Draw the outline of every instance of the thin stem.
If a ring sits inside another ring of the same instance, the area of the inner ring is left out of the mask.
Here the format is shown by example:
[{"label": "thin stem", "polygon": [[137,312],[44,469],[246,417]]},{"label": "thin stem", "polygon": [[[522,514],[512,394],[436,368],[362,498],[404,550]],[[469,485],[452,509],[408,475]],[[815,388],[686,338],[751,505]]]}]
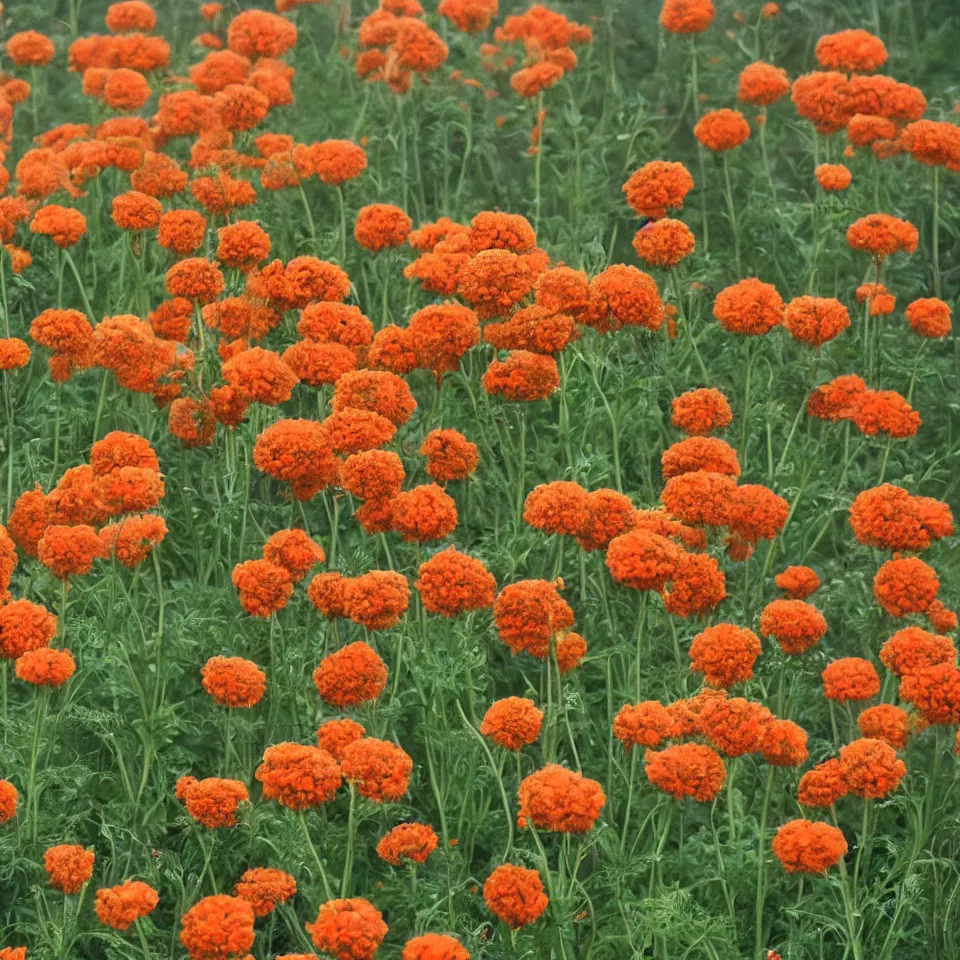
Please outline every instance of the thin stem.
[{"label": "thin stem", "polygon": [[48,687],[38,691],[35,713],[34,729],[27,785],[28,791],[28,799],[31,810],[30,822],[31,826],[31,842],[36,843],[37,838],[39,797],[36,783],[37,763],[42,726],[46,715],[49,692]]},{"label": "thin stem", "polygon": [[764,928],[763,919],[766,891],[766,847],[767,841],[766,834],[769,809],[776,769],[775,765],[770,765],[767,776],[761,811],[758,844],[758,866],[755,908],[755,946],[754,950],[755,960],[763,960],[764,938]]},{"label": "thin stem", "polygon": [[349,802],[347,837],[347,846],[343,874],[342,874],[340,894],[341,898],[348,898],[350,894],[357,824],[356,823],[356,797],[357,793],[355,784],[351,782],[349,786],[350,795]]},{"label": "thin stem", "polygon": [[333,893],[325,869],[310,835],[306,821],[304,811],[300,810],[298,814],[303,834],[311,853],[315,863],[323,885],[326,897],[329,901],[333,899]]},{"label": "thin stem", "polygon": [[337,186],[336,191],[338,200],[339,214],[340,249],[341,265],[345,267],[346,262],[347,250],[346,213],[342,186]]},{"label": "thin stem", "polygon": [[734,239],[735,264],[737,276],[742,275],[740,243],[739,220],[734,200],[729,168],[728,152],[724,150],[722,163],[723,167],[725,194],[728,211],[728,216]]},{"label": "thin stem", "polygon": [[940,181],[939,166],[933,165],[933,199],[932,222],[932,259],[934,292],[936,297],[941,297],[941,282],[939,248],[939,229]]}]

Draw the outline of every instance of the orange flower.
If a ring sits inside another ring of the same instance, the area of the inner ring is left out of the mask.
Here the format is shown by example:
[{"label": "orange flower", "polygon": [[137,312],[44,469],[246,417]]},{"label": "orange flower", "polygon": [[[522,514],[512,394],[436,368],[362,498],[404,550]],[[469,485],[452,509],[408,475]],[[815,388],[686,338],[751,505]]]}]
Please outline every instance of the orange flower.
[{"label": "orange flower", "polygon": [[815,169],[815,178],[823,190],[830,192],[839,192],[847,189],[852,181],[852,175],[849,169],[843,164],[820,164]]},{"label": "orange flower", "polygon": [[263,796],[268,800],[272,799],[291,809],[299,811],[323,805],[333,800],[342,783],[340,768],[332,756],[321,748],[285,742],[267,748],[263,756],[263,761],[256,771],[255,778],[263,784]]},{"label": "orange flower", "polygon": [[952,328],[951,315],[951,308],[941,300],[934,298],[920,298],[910,303],[905,310],[905,315],[912,329],[918,336],[937,339],[945,337],[950,333]]},{"label": "orange flower", "polygon": [[23,341],[17,338],[0,339],[0,371],[4,371],[22,368],[28,364],[31,354],[29,346]]},{"label": "orange flower", "polygon": [[203,898],[186,912],[181,919],[180,942],[187,951],[191,960],[229,960],[246,955],[254,944],[254,911],[249,903],[237,897],[217,894]]},{"label": "orange flower", "polygon": [[728,524],[737,487],[735,481],[728,475],[700,470],[696,470],[668,479],[661,494],[661,500],[669,513],[686,524],[720,527]]},{"label": "orange flower", "polygon": [[750,544],[754,544],[761,540],[773,540],[784,527],[789,514],[790,506],[786,500],[764,486],[759,484],[745,484],[736,489],[731,500],[729,527],[737,537]]},{"label": "orange flower", "polygon": [[378,331],[371,344],[367,356],[369,365],[373,368],[381,368],[397,374],[407,374],[417,367],[419,360],[407,329],[391,324]]},{"label": "orange flower", "polygon": [[523,257],[508,250],[492,249],[481,251],[471,258],[460,270],[458,288],[459,295],[473,306],[481,319],[504,316],[532,290],[536,275]]},{"label": "orange flower", "polygon": [[868,390],[866,384],[858,375],[845,375],[836,378],[828,383],[817,388],[812,392],[808,400],[807,411],[810,416],[832,421],[851,418]]},{"label": "orange flower", "polygon": [[693,132],[697,140],[709,149],[716,152],[728,151],[740,145],[748,139],[751,131],[747,122],[740,111],[725,108],[704,114],[695,126]]},{"label": "orange flower", "polygon": [[188,776],[182,778],[177,782],[176,791],[177,798],[184,802],[188,814],[197,822],[210,829],[237,826],[237,809],[239,804],[248,802],[249,798],[246,786],[240,781],[227,779],[211,778],[200,780]]},{"label": "orange flower", "polygon": [[784,652],[789,655],[798,655],[804,653],[817,643],[826,634],[827,626],[825,618],[814,606],[801,600],[785,599],[777,599],[768,604],[761,613],[760,622],[760,632],[762,636],[773,636],[780,644]]},{"label": "orange flower", "polygon": [[249,708],[255,706],[263,697],[266,686],[266,675],[251,661],[237,657],[216,656],[208,659],[201,671],[202,686],[218,705],[231,708]]},{"label": "orange flower", "polygon": [[832,758],[818,765],[803,775],[799,783],[797,799],[802,806],[813,808],[830,807],[848,794],[849,791],[839,759]]},{"label": "orange flower", "polygon": [[589,552],[606,549],[615,538],[625,533],[633,527],[637,518],[637,512],[628,497],[614,490],[602,488],[591,492],[587,496],[588,518],[577,534],[577,543],[583,549]]},{"label": "orange flower", "polygon": [[847,242],[852,249],[870,253],[874,259],[881,260],[897,252],[901,251],[911,254],[916,250],[919,239],[918,231],[911,223],[886,214],[877,213],[868,215],[857,220],[848,228],[846,236]]},{"label": "orange flower", "polygon": [[681,550],[669,540],[655,533],[642,529],[631,530],[612,539],[607,549],[606,564],[615,581],[631,589],[661,592],[667,583],[675,574]]},{"label": "orange flower", "polygon": [[458,519],[455,501],[436,484],[425,484],[399,494],[391,500],[392,526],[405,541],[422,543],[445,538],[456,529]]},{"label": "orange flower", "polygon": [[850,524],[856,538],[861,543],[882,549],[919,552],[929,548],[935,540],[954,535],[955,526],[952,513],[948,505],[929,497],[915,497],[902,488],[888,483],[859,493],[850,506]]},{"label": "orange flower", "polygon": [[906,767],[889,744],[880,740],[865,738],[851,742],[840,749],[840,760],[841,772],[851,794],[868,799],[880,799],[896,789],[906,772]]},{"label": "orange flower", "polygon": [[258,347],[253,347],[236,354],[223,364],[221,370],[223,377],[248,404],[257,402],[272,406],[276,406],[289,400],[298,381],[296,374],[285,364],[277,353]]},{"label": "orange flower", "polygon": [[350,348],[337,343],[318,343],[307,340],[292,345],[283,352],[281,359],[298,377],[300,381],[312,387],[319,388],[326,384],[336,384],[340,378],[356,369],[358,357]]},{"label": "orange flower", "polygon": [[369,630],[389,629],[397,624],[409,606],[409,587],[405,578],[394,571],[372,571],[347,581],[344,588],[344,612],[347,617]]},{"label": "orange flower", "polygon": [[105,19],[106,28],[114,33],[128,33],[137,31],[150,32],[155,28],[157,20],[156,15],[152,7],[142,0],[122,0],[122,2],[113,3],[108,7]]},{"label": "orange flower", "polygon": [[438,845],[438,838],[432,827],[418,823],[404,823],[395,827],[382,837],[376,847],[377,855],[386,862],[394,866],[400,866],[406,863],[423,864]]},{"label": "orange flower", "polygon": [[60,579],[65,579],[73,575],[85,575],[91,571],[94,559],[106,557],[106,550],[93,528],[85,524],[79,524],[74,526],[53,525],[46,528],[37,545],[37,556],[41,563],[49,569]]},{"label": "orange flower", "polygon": [[661,459],[663,477],[667,479],[696,471],[703,471],[735,477],[739,476],[741,471],[736,452],[728,443],[719,439],[696,436],[675,443],[664,452]]},{"label": "orange flower", "polygon": [[547,908],[549,903],[538,871],[506,863],[495,869],[483,885],[483,895],[488,908],[502,921],[515,930],[537,921]]},{"label": "orange flower", "polygon": [[325,552],[305,531],[298,529],[276,531],[267,541],[264,547],[264,559],[287,570],[293,582],[300,582],[317,563],[325,562],[326,557]]},{"label": "orange flower", "polygon": [[165,154],[147,151],[144,155],[140,166],[130,174],[131,188],[158,199],[166,199],[182,192],[186,186],[189,178],[187,173],[181,169],[177,161]]},{"label": "orange flower", "polygon": [[960,623],[960,618],[957,613],[945,607],[939,600],[935,600],[928,608],[925,613],[934,629],[944,632],[952,632],[957,630]]},{"label": "orange flower", "polygon": [[359,176],[367,167],[367,154],[362,148],[347,140],[326,140],[315,144],[310,149],[310,157],[313,169],[321,181],[326,184],[339,187],[344,183]]},{"label": "orange flower", "polygon": [[505,586],[496,599],[494,606],[494,622],[501,640],[510,648],[513,654],[525,651],[542,660],[548,657],[551,639],[574,624],[573,610],[560,596],[555,584],[540,580],[524,580]]},{"label": "orange flower", "polygon": [[168,531],[167,525],[161,517],[148,514],[141,516],[130,516],[118,523],[105,526],[100,530],[98,535],[108,556],[113,556],[124,565],[132,569],[141,563],[149,556],[153,549],[163,541]]},{"label": "orange flower", "polygon": [[376,253],[386,248],[400,246],[405,242],[412,228],[412,220],[400,207],[388,204],[371,204],[360,209],[355,223],[354,234],[356,240],[366,250]]},{"label": "orange flower", "polygon": [[778,101],[790,91],[790,83],[785,70],[762,61],[757,61],[746,66],[741,72],[738,79],[738,100],[759,107],[766,107]]},{"label": "orange flower", "polygon": [[784,302],[773,285],[762,282],[756,278],[748,278],[722,290],[714,300],[713,315],[728,332],[746,335],[763,335],[784,320]]},{"label": "orange flower", "polygon": [[614,719],[612,730],[615,737],[622,742],[628,751],[635,746],[656,747],[673,735],[675,725],[671,714],[659,701],[649,700],[633,705],[627,704],[620,708]]},{"label": "orange flower", "polygon": [[550,483],[538,485],[527,497],[524,505],[523,520],[535,528],[551,534],[568,534],[575,537],[589,520],[588,494],[578,483],[567,481],[555,481]]},{"label": "orange flower", "polygon": [[345,781],[356,786],[358,794],[372,801],[379,803],[400,801],[407,792],[410,774],[413,768],[413,761],[399,746],[387,741],[364,737],[349,744],[344,748],[341,760],[341,768]]},{"label": "orange flower", "polygon": [[261,918],[270,914],[277,903],[283,903],[292,898],[297,892],[297,886],[294,878],[281,870],[270,868],[253,868],[245,871],[235,886],[234,892],[237,897],[250,903],[256,917]]},{"label": "orange flower", "polygon": [[168,425],[169,432],[180,440],[184,447],[191,448],[206,446],[213,442],[216,429],[216,420],[208,404],[201,405],[191,398],[184,397],[174,400],[170,407]]},{"label": "orange flower", "polygon": [[818,590],[821,584],[820,578],[814,570],[805,566],[789,566],[775,576],[774,581],[776,586],[787,593],[788,599],[795,600],[804,600]]},{"label": "orange flower", "polygon": [[917,666],[913,671],[902,676],[899,689],[899,697],[917,708],[928,723],[940,725],[956,725],[960,719],[960,669],[952,662],[943,662],[930,666]]},{"label": "orange flower", "polygon": [[327,752],[339,762],[342,758],[343,751],[348,745],[366,735],[366,730],[363,725],[351,719],[344,718],[325,722],[319,728],[316,733],[319,748]]},{"label": "orange flower", "polygon": [[68,895],[79,893],[92,876],[95,859],[95,853],[79,845],[65,845],[49,847],[44,854],[44,867],[49,876],[49,882],[52,887]]},{"label": "orange flower", "polygon": [[[0,780],[0,825],[9,822],[16,814],[19,798],[19,794],[13,784],[5,780]],[[13,960],[13,958],[4,958],[4,960]]]},{"label": "orange flower", "polygon": [[518,826],[525,827],[529,821],[536,829],[564,833],[583,834],[592,830],[606,801],[604,792],[600,784],[577,773],[555,764],[548,765],[523,779],[518,790]]},{"label": "orange flower", "polygon": [[477,314],[464,306],[450,303],[425,307],[411,317],[407,329],[410,345],[417,356],[417,364],[433,371],[438,378],[445,372],[458,370],[460,360],[470,349],[478,344],[480,339],[480,327]]},{"label": "orange flower", "polygon": [[926,165],[935,166],[943,166],[955,170],[960,159],[960,128],[950,122],[921,120],[906,125],[901,134],[900,140],[904,149],[916,160]]},{"label": "orange flower", "polygon": [[239,55],[254,60],[263,57],[273,58],[281,56],[294,47],[297,41],[297,28],[292,22],[283,17],[261,10],[247,10],[232,18],[227,29],[227,43],[230,50]]},{"label": "orange flower", "polygon": [[225,290],[225,282],[222,274],[216,265],[203,258],[191,258],[179,261],[167,271],[165,278],[165,287],[170,296],[180,296],[204,304],[213,302]]},{"label": "orange flower", "polygon": [[295,498],[308,501],[326,485],[336,482],[338,473],[337,462],[331,450],[326,431],[321,424],[307,420],[284,420],[277,421],[262,432],[254,443],[253,460],[256,468],[280,481],[291,483]]},{"label": "orange flower", "polygon": [[917,557],[895,559],[884,562],[874,579],[873,586],[874,596],[886,612],[895,617],[902,617],[908,614],[924,612],[936,598],[940,582],[935,570]]},{"label": "orange flower", "polygon": [[343,408],[329,415],[319,426],[326,443],[336,454],[351,454],[374,449],[391,441],[396,431],[395,425],[388,419],[372,411]]},{"label": "orange flower", "polygon": [[58,247],[65,249],[76,244],[86,234],[86,219],[82,213],[77,210],[57,205],[51,204],[39,208],[35,213],[30,224],[30,230],[34,233],[49,236]]},{"label": "orange flower", "polygon": [[808,759],[807,734],[801,727],[791,721],[776,719],[767,725],[761,744],[761,751],[765,760],[772,765],[782,767],[798,767]]},{"label": "orange flower", "polygon": [[653,331],[659,330],[664,320],[664,307],[655,281],[647,274],[634,267],[621,264],[616,264],[606,268],[590,282],[591,315],[583,318],[585,322],[602,332],[618,329],[622,326],[638,326]]},{"label": "orange flower", "polygon": [[427,434],[418,452],[427,459],[426,472],[434,479],[442,483],[457,480],[465,479],[475,471],[479,463],[478,448],[458,431],[450,429],[435,429]]},{"label": "orange flower", "polygon": [[874,665],[867,660],[855,657],[847,657],[830,662],[822,673],[825,697],[845,705],[849,701],[869,700],[880,692],[880,680]]},{"label": "orange flower", "polygon": [[265,559],[255,559],[242,562],[236,565],[232,573],[232,583],[238,591],[241,605],[248,615],[267,618],[285,607],[293,592],[293,580],[288,570]]},{"label": "orange flower", "polygon": [[319,694],[328,703],[341,709],[377,699],[385,689],[387,678],[387,667],[377,653],[365,642],[359,641],[350,644],[327,656],[314,671],[313,680]]},{"label": "orange flower", "polygon": [[815,55],[819,65],[825,70],[837,70],[855,73],[873,73],[887,61],[888,54],[884,44],[879,38],[862,29],[850,29],[822,36],[818,39],[815,50]]},{"label": "orange flower", "polygon": [[848,846],[841,830],[828,824],[798,819],[788,822],[779,828],[773,839],[772,848],[774,854],[788,873],[822,874],[835,865],[845,856]]},{"label": "orange flower", "polygon": [[665,218],[647,223],[634,237],[633,246],[638,256],[648,264],[666,269],[674,267],[694,251],[695,243],[694,235],[682,221]]},{"label": "orange flower", "polygon": [[124,68],[108,70],[100,94],[106,104],[113,109],[119,111],[136,111],[146,104],[152,94],[152,89],[144,76],[135,70]]},{"label": "orange flower", "polygon": [[909,715],[899,707],[887,704],[883,704],[862,710],[857,719],[858,728],[863,737],[881,741],[898,750],[905,750],[912,728]]},{"label": "orange flower", "polygon": [[380,500],[389,499],[399,493],[405,476],[403,465],[398,455],[389,451],[372,450],[350,455],[341,468],[340,486],[359,499],[366,500]]},{"label": "orange flower", "polygon": [[882,646],[879,655],[884,666],[899,678],[915,673],[925,667],[954,662],[957,657],[957,651],[949,637],[934,634],[914,626],[909,626],[893,634]]},{"label": "orange flower", "polygon": [[24,652],[15,662],[15,674],[17,678],[37,686],[61,687],[75,672],[75,661],[69,650],[55,650],[48,647],[42,647]]},{"label": "orange flower", "polygon": [[493,360],[481,379],[484,390],[493,395],[502,394],[506,400],[514,402],[530,402],[547,398],[560,387],[559,373],[556,361],[551,357],[523,351],[511,351],[505,361]]},{"label": "orange flower", "polygon": [[713,388],[702,388],[685,392],[672,401],[672,425],[693,436],[704,436],[717,430],[726,428],[732,421],[732,412],[726,396],[720,391]]},{"label": "orange flower", "polygon": [[688,796],[699,802],[711,802],[718,795],[726,779],[726,768],[720,755],[709,746],[691,743],[671,746],[661,751],[647,750],[644,759],[644,767],[647,778],[656,788],[671,795],[678,801]]},{"label": "orange flower", "polygon": [[498,0],[441,0],[437,8],[438,14],[447,18],[460,30],[466,33],[473,34],[479,33],[487,29],[492,19],[498,11]]},{"label": "orange flower", "polygon": [[494,702],[486,712],[480,725],[480,733],[490,738],[502,748],[513,751],[519,751],[523,746],[535,743],[540,735],[544,713],[530,699],[518,697],[508,697]]},{"label": "orange flower", "polygon": [[207,221],[199,212],[188,210],[171,210],[162,215],[159,222],[157,243],[162,247],[183,256],[196,252],[203,244],[206,233]]},{"label": "orange flower", "polygon": [[[25,491],[17,500],[8,518],[7,525],[8,531],[19,547],[31,556],[36,557],[38,542],[51,522],[49,517],[50,509],[41,488],[37,485],[33,490]],[[0,610],[5,609],[0,605]]]},{"label": "orange flower", "polygon": [[470,954],[459,942],[455,937],[442,934],[429,933],[424,935],[415,937],[407,941],[403,949],[401,960],[470,960]]},{"label": "orange flower", "polygon": [[312,303],[304,308],[297,326],[298,333],[304,338],[321,343],[326,342],[334,342],[356,349],[367,347],[372,343],[374,335],[373,324],[356,306],[333,302]]},{"label": "orange flower", "polygon": [[557,634],[555,642],[555,653],[558,669],[561,675],[565,675],[580,665],[587,654],[587,644],[585,640],[580,634],[570,631]]},{"label": "orange flower", "polygon": [[667,31],[676,34],[695,34],[705,32],[713,21],[716,13],[714,3],[710,0],[665,0],[660,15],[660,22]]},{"label": "orange flower", "polygon": [[666,216],[667,209],[682,209],[684,198],[694,186],[694,181],[684,165],[680,163],[664,161],[650,161],[632,174],[623,187],[629,205],[641,216],[657,219]]},{"label": "orange flower", "polygon": [[27,652],[48,646],[57,634],[57,618],[44,607],[25,599],[16,599],[0,606],[0,658],[15,660]]},{"label": "orange flower", "polygon": [[6,52],[12,63],[18,66],[42,67],[48,65],[55,55],[55,48],[51,40],[44,35],[34,30],[15,33],[8,39],[5,47]]},{"label": "orange flower", "polygon": [[332,402],[334,412],[349,410],[361,410],[374,412],[388,419],[397,427],[407,422],[416,408],[416,403],[406,382],[391,372],[362,370],[344,374],[337,381]]},{"label": "orange flower", "polygon": [[488,608],[493,605],[497,582],[481,561],[462,553],[451,547],[439,553],[420,565],[415,586],[420,594],[422,604],[428,612],[448,617],[454,617],[464,612]]},{"label": "orange flower", "polygon": [[706,699],[698,716],[697,731],[707,738],[715,748],[730,757],[737,757],[762,750],[774,718],[768,709],[762,705],[742,698],[728,698],[723,695]]},{"label": "orange flower", "polygon": [[268,257],[271,247],[271,242],[267,233],[255,221],[236,221],[218,230],[219,242],[215,258],[226,267],[238,269],[246,272]]},{"label": "orange flower", "polygon": [[306,923],[306,928],[317,948],[322,952],[340,960],[372,960],[388,931],[381,914],[371,903],[361,898],[329,900],[321,904],[315,923]]},{"label": "orange flower", "polygon": [[760,640],[751,630],[721,623],[707,628],[695,637],[690,647],[691,669],[695,672],[703,673],[708,684],[714,688],[728,689],[735,684],[751,679],[755,662],[761,652]]},{"label": "orange flower", "polygon": [[254,74],[250,74],[250,83],[230,84],[215,93],[213,100],[213,108],[223,129],[232,132],[250,131],[265,119],[271,106],[271,99],[253,85]]},{"label": "orange flower", "polygon": [[803,296],[791,300],[786,306],[783,312],[783,324],[794,339],[802,341],[818,348],[839,335],[850,325],[849,312],[837,299]]}]

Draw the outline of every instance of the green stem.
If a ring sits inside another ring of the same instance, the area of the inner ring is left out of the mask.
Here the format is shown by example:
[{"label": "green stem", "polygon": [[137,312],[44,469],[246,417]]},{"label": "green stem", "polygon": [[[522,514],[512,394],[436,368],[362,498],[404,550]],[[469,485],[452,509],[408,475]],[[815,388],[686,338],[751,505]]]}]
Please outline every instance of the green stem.
[{"label": "green stem", "polygon": [[299,819],[303,834],[316,866],[323,885],[326,897],[329,901],[333,899],[332,889],[322,862],[310,835],[303,809],[297,812]]},{"label": "green stem", "polygon": [[355,784],[351,782],[348,787],[350,792],[347,834],[347,846],[343,874],[342,874],[340,894],[341,898],[349,898],[350,894],[357,824],[356,823],[356,797],[357,793]]},{"label": "green stem", "polygon": [[48,705],[49,689],[45,687],[38,691],[35,709],[35,718],[27,785],[29,802],[31,811],[30,821],[31,829],[31,842],[36,843],[37,839],[39,797],[36,784],[37,764],[41,732]]},{"label": "green stem", "polygon": [[736,273],[739,278],[742,272],[741,263],[741,250],[739,226],[739,220],[734,200],[729,168],[728,151],[724,151],[722,160],[724,179],[725,194],[728,212],[728,216],[734,240],[734,248]]},{"label": "green stem", "polygon": [[770,764],[767,776],[761,811],[758,844],[758,866],[755,909],[755,960],[763,960],[764,954],[764,928],[763,919],[766,891],[767,822],[776,768]]},{"label": "green stem", "polygon": [[939,166],[933,165],[933,199],[932,222],[932,256],[934,292],[936,297],[941,297],[941,282],[939,248],[939,217],[940,195],[940,183]]}]

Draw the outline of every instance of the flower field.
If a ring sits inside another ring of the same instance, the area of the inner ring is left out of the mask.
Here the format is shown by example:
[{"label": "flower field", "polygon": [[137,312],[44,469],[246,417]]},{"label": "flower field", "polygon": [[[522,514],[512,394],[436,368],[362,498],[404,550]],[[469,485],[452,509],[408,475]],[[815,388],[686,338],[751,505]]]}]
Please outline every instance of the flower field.
[{"label": "flower field", "polygon": [[953,960],[960,957],[960,673],[956,642],[960,577],[953,504],[960,489],[960,352],[950,316],[960,290],[960,12],[952,0],[762,2],[750,0],[320,0],[266,1],[13,0],[0,6],[0,504],[0,960],[543,960]]}]

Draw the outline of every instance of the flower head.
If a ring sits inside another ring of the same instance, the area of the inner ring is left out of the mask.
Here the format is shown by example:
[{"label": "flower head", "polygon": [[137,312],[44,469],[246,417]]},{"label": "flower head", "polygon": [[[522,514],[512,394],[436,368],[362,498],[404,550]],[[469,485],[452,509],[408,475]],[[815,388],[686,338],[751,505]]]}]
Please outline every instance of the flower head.
[{"label": "flower head", "polygon": [[275,800],[284,806],[297,811],[319,806],[332,801],[342,783],[342,775],[338,764],[330,754],[321,748],[285,742],[267,748],[255,774],[256,779],[263,784],[263,797]]},{"label": "flower head", "polygon": [[720,755],[711,747],[700,744],[691,743],[671,746],[661,751],[647,750],[644,759],[644,768],[647,778],[655,787],[679,800],[688,795],[698,802],[710,802],[718,795],[726,779],[726,768]]},{"label": "flower head", "polygon": [[405,862],[423,864],[438,846],[438,837],[431,826],[419,823],[404,823],[395,827],[383,836],[377,844],[376,849],[377,855],[386,862],[394,866],[400,866]]},{"label": "flower head", "polygon": [[514,930],[536,922],[548,907],[550,901],[544,892],[543,884],[538,871],[506,863],[494,869],[483,885],[483,895],[488,908],[502,921]]},{"label": "flower head", "polygon": [[48,875],[50,886],[68,895],[79,893],[92,876],[95,859],[95,853],[79,845],[64,844],[48,848],[44,854],[44,866]]},{"label": "flower head", "polygon": [[266,686],[266,676],[256,664],[243,658],[215,656],[209,659],[201,670],[202,686],[218,705],[233,708],[248,708],[257,704],[263,697]]},{"label": "flower head", "polygon": [[774,854],[788,873],[822,874],[837,864],[846,854],[848,846],[841,830],[828,824],[801,819],[788,822],[780,827],[774,837],[772,847]]},{"label": "flower head", "polygon": [[606,799],[600,784],[577,773],[555,764],[550,764],[523,779],[519,787],[518,794],[519,807],[518,825],[522,827],[529,821],[539,830],[564,833],[583,834],[592,830]]},{"label": "flower head", "polygon": [[344,748],[341,760],[341,768],[344,779],[355,786],[360,795],[375,802],[398,802],[407,793],[413,761],[403,749],[390,742],[368,737],[363,737],[352,742]]},{"label": "flower head", "polygon": [[490,738],[502,748],[513,751],[519,751],[523,746],[533,744],[539,738],[544,714],[537,708],[532,700],[519,697],[508,697],[494,702],[486,712],[480,726],[480,733]]},{"label": "flower head", "polygon": [[181,919],[180,941],[189,954],[190,960],[233,960],[248,953],[254,944],[254,910],[248,902],[240,898],[217,894],[203,898],[187,911]]}]

